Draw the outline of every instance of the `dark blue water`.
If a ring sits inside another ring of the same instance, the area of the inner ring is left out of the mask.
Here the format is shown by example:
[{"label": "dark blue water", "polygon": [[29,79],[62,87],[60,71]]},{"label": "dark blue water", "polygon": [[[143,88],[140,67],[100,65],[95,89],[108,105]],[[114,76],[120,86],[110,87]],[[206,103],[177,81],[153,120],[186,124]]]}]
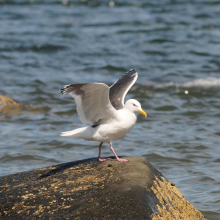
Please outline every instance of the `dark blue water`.
[{"label": "dark blue water", "polygon": [[[139,75],[137,82],[126,97],[138,99],[148,114],[147,119],[139,115],[137,124],[129,134],[113,143],[117,155],[145,157],[171,181],[175,183],[186,198],[210,220],[220,219],[220,64],[220,1],[177,1],[173,0],[147,1],[92,1],[18,0],[11,1],[0,0],[0,94],[11,97],[24,106],[18,111],[0,114],[0,175],[5,175],[69,161],[98,156],[98,143],[75,139],[59,137],[60,132],[73,129],[82,126],[76,112],[73,98],[61,95],[58,90],[65,84],[84,82],[103,82],[110,85],[125,72],[132,68],[138,71]],[[105,144],[102,152],[103,156],[112,155],[109,146]]]}]

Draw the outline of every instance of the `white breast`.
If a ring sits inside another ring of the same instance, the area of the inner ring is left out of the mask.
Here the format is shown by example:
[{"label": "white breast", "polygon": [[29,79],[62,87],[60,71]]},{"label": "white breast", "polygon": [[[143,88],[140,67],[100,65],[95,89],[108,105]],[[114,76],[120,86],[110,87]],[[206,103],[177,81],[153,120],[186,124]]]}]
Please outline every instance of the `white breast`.
[{"label": "white breast", "polygon": [[109,142],[113,140],[117,139],[124,136],[125,135],[129,132],[130,132],[134,125],[135,125],[137,118],[135,114],[125,109],[120,109],[122,110],[118,110],[118,120],[116,120],[97,126],[100,128],[98,128],[95,136],[93,137],[99,139],[98,141],[105,142]]}]

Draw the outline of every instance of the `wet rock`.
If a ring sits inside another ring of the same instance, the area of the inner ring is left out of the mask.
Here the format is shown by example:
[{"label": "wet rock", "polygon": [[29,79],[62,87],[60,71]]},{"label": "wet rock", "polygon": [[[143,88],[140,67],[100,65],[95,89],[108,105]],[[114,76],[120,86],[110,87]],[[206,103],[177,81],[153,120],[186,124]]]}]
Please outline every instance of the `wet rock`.
[{"label": "wet rock", "polygon": [[35,106],[31,104],[28,105],[24,105],[20,103],[18,103],[11,98],[6,96],[0,95],[0,114],[3,115],[9,116],[18,115],[22,113],[22,112],[36,114],[44,112],[47,112],[49,109],[49,107],[35,107]]},{"label": "wet rock", "polygon": [[130,162],[126,163],[122,163],[118,162],[114,159],[104,162],[100,162],[95,158],[88,159],[35,170],[2,177],[0,179],[0,219],[86,219],[139,219],[151,219],[155,220],[164,219],[184,219],[188,220],[193,219],[206,219],[203,215],[184,198],[175,185],[170,182],[144,158],[138,157],[129,157]]},{"label": "wet rock", "polygon": [[5,114],[3,115],[10,114],[20,114],[21,110],[23,109],[23,105],[18,103],[11,98],[6,96],[0,95],[0,113]]}]

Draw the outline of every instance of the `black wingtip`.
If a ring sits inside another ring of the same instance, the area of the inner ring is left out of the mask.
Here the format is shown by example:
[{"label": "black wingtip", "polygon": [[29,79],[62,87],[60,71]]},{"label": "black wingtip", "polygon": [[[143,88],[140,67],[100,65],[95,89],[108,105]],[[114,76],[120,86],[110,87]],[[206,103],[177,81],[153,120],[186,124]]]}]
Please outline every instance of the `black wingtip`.
[{"label": "black wingtip", "polygon": [[68,88],[68,84],[67,86],[63,86],[60,90],[60,92],[62,95],[66,94],[66,89]]},{"label": "black wingtip", "polygon": [[64,88],[63,86],[60,90],[60,92],[63,96],[64,94]]},{"label": "black wingtip", "polygon": [[137,71],[133,69],[131,69],[125,73],[124,74],[123,76],[128,76],[132,77],[136,75],[138,75]]},{"label": "black wingtip", "polygon": [[127,70],[126,74],[135,74],[137,72],[133,69],[132,69],[128,71]]}]

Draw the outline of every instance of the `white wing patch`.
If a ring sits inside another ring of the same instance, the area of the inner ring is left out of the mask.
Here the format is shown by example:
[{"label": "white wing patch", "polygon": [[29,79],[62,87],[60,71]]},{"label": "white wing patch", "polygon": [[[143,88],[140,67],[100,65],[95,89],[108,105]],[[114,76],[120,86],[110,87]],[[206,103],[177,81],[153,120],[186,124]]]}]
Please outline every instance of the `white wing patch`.
[{"label": "white wing patch", "polygon": [[111,104],[109,100],[109,88],[106,84],[100,83],[86,83],[84,84],[73,84],[65,86],[61,89],[61,93],[64,94],[70,94],[75,100],[77,107],[77,112],[79,116],[81,121],[85,124],[93,124],[98,122],[99,121],[104,119],[117,118],[116,110],[114,108]]}]

